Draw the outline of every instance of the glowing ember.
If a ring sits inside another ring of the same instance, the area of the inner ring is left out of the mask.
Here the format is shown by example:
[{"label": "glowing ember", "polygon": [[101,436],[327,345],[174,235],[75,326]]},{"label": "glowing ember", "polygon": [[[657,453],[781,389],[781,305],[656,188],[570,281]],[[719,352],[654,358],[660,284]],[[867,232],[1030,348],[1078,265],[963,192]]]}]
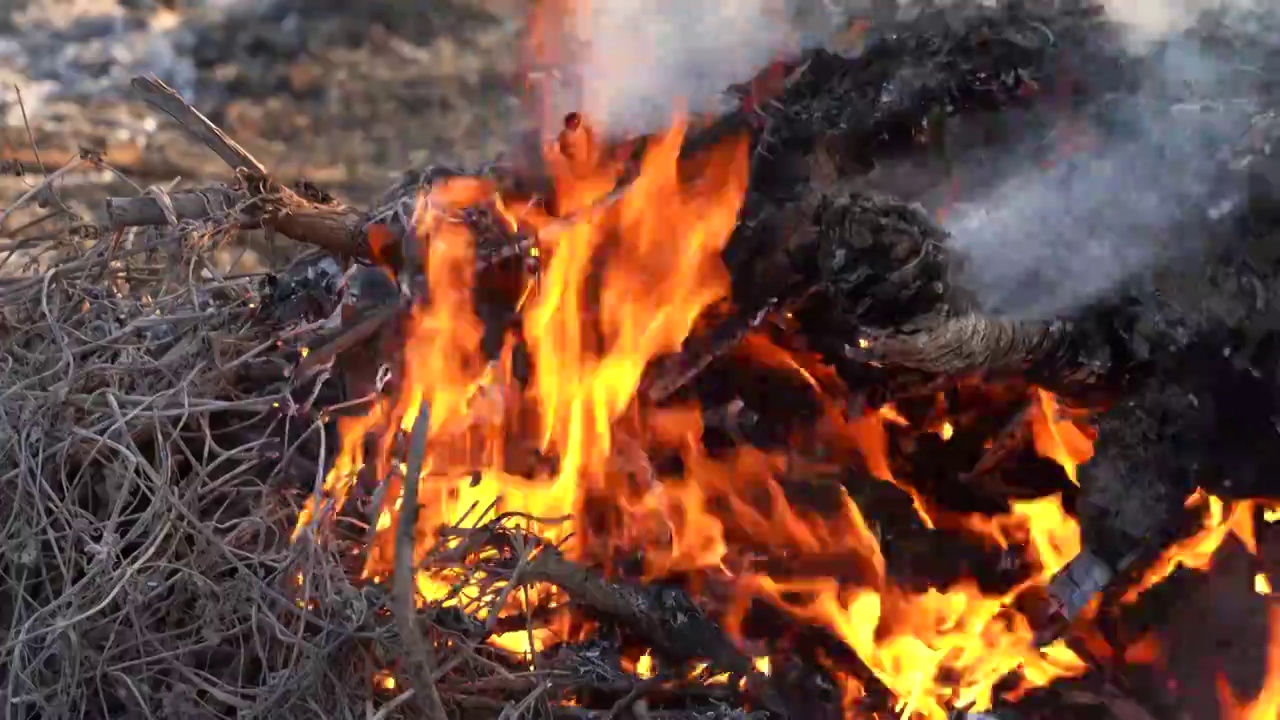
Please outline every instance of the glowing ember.
[{"label": "glowing ember", "polygon": [[373,680],[375,687],[385,690],[394,690],[397,686],[397,681],[394,675],[385,670],[381,670],[374,674]]}]

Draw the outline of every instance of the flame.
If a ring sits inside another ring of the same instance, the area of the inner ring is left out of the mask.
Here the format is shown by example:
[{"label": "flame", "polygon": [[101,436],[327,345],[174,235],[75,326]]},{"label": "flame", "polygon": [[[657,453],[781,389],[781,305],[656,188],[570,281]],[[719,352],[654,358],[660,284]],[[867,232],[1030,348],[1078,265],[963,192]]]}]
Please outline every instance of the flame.
[{"label": "flame", "polygon": [[636,663],[633,671],[635,675],[641,678],[649,678],[654,676],[653,660],[651,654],[646,651],[639,659]]},{"label": "flame", "polygon": [[1143,578],[1130,589],[1122,599],[1124,603],[1135,603],[1144,592],[1162,581],[1180,567],[1203,571],[1210,568],[1216,551],[1230,534],[1236,536],[1251,554],[1256,554],[1257,550],[1255,530],[1253,520],[1256,503],[1252,501],[1241,501],[1233,504],[1228,514],[1224,501],[1201,490],[1197,490],[1187,502],[1188,508],[1203,508],[1205,512],[1199,530],[1193,535],[1177,542],[1163,552],[1157,560],[1144,574]]},{"label": "flame", "polygon": [[[843,593],[834,580],[819,579],[803,583],[782,583],[763,576],[754,579],[761,593],[808,621],[827,625],[862,658],[872,672],[900,699],[896,710],[903,716],[942,720],[948,717],[947,706],[991,707],[994,684],[1012,672],[1019,671],[1030,685],[1041,685],[1059,677],[1084,672],[1084,662],[1060,644],[1038,651],[1033,644],[1033,632],[1025,618],[1008,610],[1008,598],[988,597],[971,584],[913,594],[891,587],[882,592],[861,589]],[[792,599],[799,595],[809,598],[802,603]]]},{"label": "flame", "polygon": [[1273,720],[1280,716],[1280,607],[1272,605],[1269,610],[1270,635],[1268,644],[1263,687],[1255,698],[1249,702],[1243,702],[1237,698],[1224,677],[1220,674],[1216,680],[1222,720]]},{"label": "flame", "polygon": [[1093,442],[1079,427],[1069,414],[1063,412],[1054,395],[1040,388],[1035,388],[1032,412],[1030,416],[1034,448],[1040,456],[1054,460],[1061,465],[1071,481],[1078,485],[1077,467],[1092,458]]},{"label": "flame", "polygon": [[1257,594],[1266,596],[1273,593],[1272,585],[1267,575],[1263,573],[1256,573],[1254,581],[1254,589]]},{"label": "flame", "polygon": [[[344,507],[362,473],[383,483],[362,575],[373,582],[386,578],[393,568],[395,532],[406,482],[416,483],[419,501],[414,566],[448,545],[441,528],[478,526],[500,513],[519,513],[523,525],[576,559],[605,564],[619,551],[642,551],[646,577],[693,571],[710,572],[739,591],[727,616],[730,627],[754,598],[767,600],[807,621],[824,626],[850,647],[898,699],[901,716],[940,720],[955,706],[989,709],[998,682],[1015,672],[1025,687],[1084,672],[1084,663],[1061,643],[1037,650],[1029,622],[1013,606],[1024,589],[1044,583],[1080,549],[1079,530],[1056,496],[1012,504],[1008,516],[959,520],[1000,544],[1026,546],[1037,571],[1015,590],[992,596],[970,582],[922,590],[900,586],[888,573],[877,535],[842,485],[833,482],[827,506],[809,510],[788,501],[786,479],[807,470],[792,459],[748,448],[713,458],[703,448],[699,408],[648,409],[635,402],[642,375],[655,357],[678,350],[706,309],[729,298],[729,276],[720,258],[746,193],[748,165],[746,140],[735,137],[702,155],[696,168],[683,167],[679,154],[687,124],[678,117],[669,132],[648,143],[636,177],[620,192],[624,166],[601,152],[585,119],[573,116],[545,155],[557,189],[555,211],[501,197],[492,182],[472,177],[440,181],[418,201],[414,222],[430,298],[413,308],[403,327],[404,356],[395,396],[377,401],[364,417],[339,419],[340,448],[319,494],[307,500],[294,536]],[[504,222],[537,238],[542,271],[525,289],[521,329],[533,361],[527,389],[513,379],[513,336],[496,360],[481,353],[482,324],[473,310],[474,240],[459,215],[467,208],[488,208]],[[829,402],[822,424],[835,445],[859,453],[871,475],[907,491],[927,527],[942,519],[890,466],[886,424],[910,425],[893,405],[850,418],[836,400],[834,372],[811,358],[780,350],[776,357]],[[481,622],[557,602],[557,589],[539,585],[496,602],[505,581],[459,567],[418,572],[418,602],[463,608]],[[771,554],[840,553],[859,567],[857,583],[827,578],[776,579],[752,570],[731,552],[730,534],[764,543]],[[1056,445],[1036,447],[1073,472],[1092,450],[1087,437],[1055,412],[1052,395],[1039,394],[1040,424]],[[562,627],[494,634],[489,643],[532,665],[532,655],[567,637]],[[508,450],[524,448],[557,459],[556,465],[527,477],[508,467]],[[647,448],[673,450],[683,461],[683,476],[658,480],[647,464]],[[851,710],[863,691],[859,682],[836,673]],[[424,446],[404,449],[420,417],[426,426]],[[635,662],[636,675],[653,674],[654,660],[647,652]],[[955,430],[945,419],[931,429],[948,439]],[[755,665],[767,673],[768,657]]]},{"label": "flame", "polygon": [[[630,406],[646,365],[658,354],[678,350],[702,311],[728,294],[729,276],[719,257],[732,229],[747,187],[747,156],[744,138],[736,138],[708,159],[701,189],[685,190],[679,178],[677,161],[686,126],[678,119],[669,133],[655,141],[642,162],[639,174],[604,223],[578,222],[558,237],[537,296],[526,313],[524,330],[535,363],[533,390],[543,425],[542,448],[559,452],[561,466],[552,492],[581,485],[580,504],[594,494],[609,491],[603,475],[613,449],[612,425]],[[620,168],[608,163],[588,173],[556,152],[547,153],[564,213],[583,212],[615,186]],[[609,253],[609,261],[597,277],[591,270],[601,252]],[[598,300],[591,299],[587,281],[599,279]],[[598,328],[589,327],[586,318],[598,319]]]},{"label": "flame", "polygon": [[950,421],[943,421],[936,430],[937,433],[944,441],[949,440],[954,436],[954,427]]}]

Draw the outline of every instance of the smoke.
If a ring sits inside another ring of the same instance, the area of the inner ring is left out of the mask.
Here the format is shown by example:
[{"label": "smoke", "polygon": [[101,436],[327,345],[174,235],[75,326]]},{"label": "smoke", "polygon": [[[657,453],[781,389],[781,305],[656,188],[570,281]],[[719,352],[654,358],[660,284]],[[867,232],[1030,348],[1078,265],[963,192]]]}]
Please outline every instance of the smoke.
[{"label": "smoke", "polygon": [[[1041,319],[1069,314],[1116,291],[1118,286],[1169,263],[1199,256],[1207,223],[1241,203],[1245,190],[1242,180],[1225,172],[1226,159],[1259,109],[1257,66],[1238,47],[1224,55],[1184,33],[1204,11],[1220,9],[1220,2],[1176,0],[1152,1],[1108,0],[1112,19],[1123,24],[1127,48],[1142,69],[1140,87],[1131,94],[1100,101],[1086,113],[1098,139],[1092,146],[1048,167],[1026,163],[993,189],[955,209],[946,220],[958,253],[966,260],[961,279],[987,311],[1013,317]],[[1261,30],[1256,16],[1225,14],[1216,20],[1235,39]],[[1252,0],[1240,0],[1230,10],[1251,10]]]},{"label": "smoke", "polygon": [[778,57],[821,45],[846,26],[853,13],[863,17],[883,0],[625,0],[549,0],[571,6],[554,10],[568,16],[558,20],[556,47],[559,84],[548,92],[555,117],[572,110],[581,111],[611,134],[646,133],[668,126],[675,112],[714,112],[725,108],[727,87],[746,81]]},{"label": "smoke", "polygon": [[[986,160],[988,174],[1005,178],[949,211],[947,225],[967,266],[962,279],[989,311],[1013,316],[1044,317],[1068,313],[1106,295],[1128,279],[1196,249],[1199,239],[1178,230],[1190,215],[1214,214],[1239,199],[1240,188],[1222,184],[1222,154],[1238,139],[1256,110],[1253,89],[1240,75],[1249,58],[1216,54],[1182,35],[1208,11],[1231,10],[1220,16],[1241,33],[1258,33],[1249,10],[1266,10],[1275,0],[1101,0],[1111,20],[1121,26],[1124,48],[1144,70],[1138,90],[1087,109],[1088,125],[1103,129],[1092,146],[1049,168],[1023,159],[1022,150],[1009,148]],[[827,43],[854,17],[906,21],[926,4],[963,15],[967,8],[997,4],[995,0],[723,0],[557,0],[571,7],[558,9],[561,36],[553,41],[560,81],[545,94],[553,118],[577,109],[610,134],[644,133],[664,128],[677,110],[714,111],[722,106],[725,87],[749,79],[776,56]],[[1079,4],[1088,0],[1022,0],[1033,3]]]},{"label": "smoke", "polygon": [[1102,0],[1101,4],[1105,9],[1109,17],[1127,28],[1131,41],[1138,44],[1161,40],[1190,28],[1206,12],[1227,10],[1240,11],[1256,11],[1271,7],[1272,0]]}]

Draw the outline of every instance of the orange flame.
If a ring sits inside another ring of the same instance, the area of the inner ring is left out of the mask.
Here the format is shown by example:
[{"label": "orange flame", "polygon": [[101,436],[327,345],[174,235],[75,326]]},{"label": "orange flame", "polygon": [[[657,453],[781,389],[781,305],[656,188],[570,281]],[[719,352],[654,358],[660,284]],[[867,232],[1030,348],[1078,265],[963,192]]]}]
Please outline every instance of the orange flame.
[{"label": "orange flame", "polygon": [[1253,701],[1245,702],[1238,699],[1224,677],[1219,675],[1216,680],[1222,720],[1273,720],[1280,716],[1280,607],[1273,605],[1269,612],[1270,634],[1268,646],[1263,687]]},{"label": "orange flame", "polygon": [[[1027,546],[1040,568],[1023,586],[1003,595],[987,595],[970,583],[919,591],[898,586],[889,575],[876,533],[842,485],[829,486],[832,502],[817,510],[792,505],[785,490],[795,461],[750,449],[714,459],[703,450],[698,408],[639,408],[635,401],[642,374],[655,356],[678,350],[704,310],[728,297],[729,276],[720,258],[747,190],[746,142],[738,137],[708,152],[693,174],[678,161],[685,123],[649,143],[636,177],[621,195],[615,190],[623,168],[592,147],[593,137],[577,120],[546,153],[557,189],[556,218],[532,208],[513,214],[489,181],[462,177],[437,184],[420,200],[415,218],[430,294],[405,322],[403,367],[394,399],[381,400],[363,417],[339,420],[341,446],[320,494],[306,502],[294,535],[343,506],[362,470],[385,483],[363,575],[379,581],[393,568],[395,526],[405,481],[418,483],[417,565],[436,547],[442,526],[477,526],[500,512],[519,512],[529,528],[579,559],[600,562],[617,549],[642,550],[649,577],[679,571],[711,571],[740,590],[738,613],[753,597],[769,600],[800,618],[826,626],[852,649],[900,700],[901,715],[941,720],[951,706],[991,707],[996,682],[1016,671],[1025,685],[1039,686],[1084,671],[1084,663],[1061,644],[1037,650],[1028,620],[1012,608],[1024,585],[1042,584],[1080,549],[1079,530],[1056,497],[1014,504],[1009,516],[963,521],[1001,543]],[[525,390],[512,378],[510,352],[490,361],[480,351],[482,325],[473,310],[474,242],[458,211],[472,206],[487,206],[508,223],[536,232],[545,265],[526,293],[522,332],[533,358],[532,380]],[[726,568],[733,537],[754,538],[776,553],[841,553],[860,564],[856,587],[830,578],[787,580]],[[862,455],[871,474],[908,492],[926,526],[935,521],[920,495],[890,470],[885,422],[908,423],[891,405],[849,420],[833,400],[822,422],[835,437]],[[422,570],[415,579],[420,601],[467,608],[478,619],[525,610],[524,593],[510,593],[506,607],[494,607],[480,583],[502,584],[467,570]],[[489,642],[523,659],[566,637],[562,627],[494,635]],[[524,443],[559,460],[555,469],[526,477],[507,468],[509,443]],[[684,461],[684,477],[657,481],[637,445],[675,450]],[[428,422],[420,472],[413,478],[396,444],[412,431],[420,415]],[[1071,436],[1042,403],[1046,425],[1070,452],[1049,455],[1061,462],[1081,462],[1088,438]],[[796,356],[782,358],[819,392],[832,386],[831,370]],[[535,587],[529,606],[556,601],[555,588]],[[851,706],[862,692],[856,680],[839,678]],[[636,673],[653,671],[647,653],[636,664]],[[951,434],[949,421],[928,431]],[[367,453],[366,437],[378,440]]]},{"label": "orange flame", "polygon": [[1061,465],[1071,481],[1078,485],[1077,467],[1093,457],[1093,442],[1063,410],[1059,405],[1054,395],[1042,389],[1035,388],[1035,401],[1031,415],[1032,435],[1035,449],[1040,456],[1054,460]]},{"label": "orange flame", "polygon": [[1176,543],[1164,551],[1158,559],[1144,574],[1143,578],[1130,589],[1122,599],[1124,603],[1135,603],[1144,592],[1162,581],[1180,567],[1203,571],[1211,566],[1215,553],[1229,535],[1235,535],[1251,554],[1256,554],[1256,538],[1253,519],[1256,504],[1251,501],[1241,501],[1232,505],[1228,514],[1225,502],[1198,489],[1187,502],[1189,508],[1204,507],[1205,511],[1200,530],[1193,535]]}]

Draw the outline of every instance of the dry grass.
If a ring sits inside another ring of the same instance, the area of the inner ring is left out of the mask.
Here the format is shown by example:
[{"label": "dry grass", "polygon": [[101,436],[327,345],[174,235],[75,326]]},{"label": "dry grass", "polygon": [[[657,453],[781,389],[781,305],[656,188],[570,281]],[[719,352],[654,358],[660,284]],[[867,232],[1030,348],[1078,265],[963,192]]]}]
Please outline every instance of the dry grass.
[{"label": "dry grass", "polygon": [[[208,260],[237,239],[232,227],[212,221],[171,228],[111,232],[61,213],[44,213],[42,240],[6,241],[0,257],[18,248],[29,257],[19,274],[0,277],[0,704],[10,717],[385,718],[413,716],[487,718],[611,718],[657,686],[620,669],[616,656],[568,650],[536,666],[485,644],[494,632],[534,633],[533,614],[498,617],[514,591],[571,574],[587,595],[613,592],[549,551],[539,563],[528,562],[541,540],[516,527],[522,519],[478,507],[466,515],[479,529],[442,529],[436,548],[413,547],[414,514],[405,512],[396,533],[396,578],[410,578],[412,565],[433,568],[456,585],[453,593],[434,608],[414,609],[411,583],[371,584],[357,579],[372,516],[382,493],[353,498],[342,518],[295,542],[290,538],[306,496],[319,492],[334,433],[326,426],[335,404],[324,373],[303,383],[289,377],[301,349],[336,318],[336,268],[296,262],[274,286],[260,274],[227,277]],[[689,690],[717,717],[743,718],[726,686],[699,687]],[[603,694],[603,708],[564,707],[558,700],[585,689]],[[26,196],[59,202],[49,183]]]},{"label": "dry grass", "polygon": [[65,223],[40,273],[5,278],[0,284],[0,674],[0,702],[11,717],[93,717],[362,716],[373,697],[373,658],[363,651],[381,638],[374,600],[352,586],[337,556],[289,540],[297,502],[279,480],[282,429],[301,415],[291,414],[286,382],[246,387],[246,377],[278,376],[287,363],[275,342],[300,328],[261,316],[260,277],[216,278],[203,261],[224,233],[201,227],[123,235]]}]

